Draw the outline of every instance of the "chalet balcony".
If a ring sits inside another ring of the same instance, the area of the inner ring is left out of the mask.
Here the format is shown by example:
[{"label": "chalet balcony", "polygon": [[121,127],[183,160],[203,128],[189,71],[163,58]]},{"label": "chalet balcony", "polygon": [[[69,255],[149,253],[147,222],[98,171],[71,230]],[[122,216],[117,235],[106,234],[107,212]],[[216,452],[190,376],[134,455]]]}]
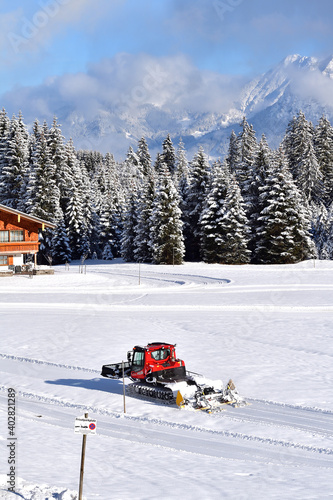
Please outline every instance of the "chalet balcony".
[{"label": "chalet balcony", "polygon": [[20,241],[18,242],[4,242],[0,243],[0,254],[11,254],[9,255],[17,254],[34,253],[38,252],[39,242],[37,241]]}]

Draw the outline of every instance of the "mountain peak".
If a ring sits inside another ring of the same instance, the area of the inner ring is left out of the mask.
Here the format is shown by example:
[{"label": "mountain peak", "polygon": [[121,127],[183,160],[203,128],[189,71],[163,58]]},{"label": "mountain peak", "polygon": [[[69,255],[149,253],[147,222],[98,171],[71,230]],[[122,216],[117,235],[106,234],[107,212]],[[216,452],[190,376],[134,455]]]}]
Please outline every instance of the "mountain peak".
[{"label": "mountain peak", "polygon": [[329,78],[333,79],[333,56],[331,55],[328,57],[320,62],[318,66],[320,71],[326,76],[331,77]]},{"label": "mountain peak", "polygon": [[281,63],[284,67],[293,66],[304,68],[312,68],[318,65],[318,61],[315,57],[302,56],[298,54],[292,54],[294,55],[290,55],[283,59]]}]

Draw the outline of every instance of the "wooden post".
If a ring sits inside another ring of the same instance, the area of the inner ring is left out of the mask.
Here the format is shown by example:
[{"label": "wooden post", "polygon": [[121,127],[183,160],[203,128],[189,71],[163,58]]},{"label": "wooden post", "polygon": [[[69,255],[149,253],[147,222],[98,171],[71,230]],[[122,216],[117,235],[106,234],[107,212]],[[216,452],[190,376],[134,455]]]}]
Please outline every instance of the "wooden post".
[{"label": "wooden post", "polygon": [[[86,443],[87,435],[85,434],[83,434],[82,448],[81,459],[80,475],[79,494],[79,500],[82,500],[83,483],[84,467],[85,455]],[[88,413],[85,413],[85,418],[88,418]]]},{"label": "wooden post", "polygon": [[126,409],[125,396],[125,384],[124,367],[124,361],[122,361],[122,367],[123,383],[123,401],[124,413],[126,413]]}]

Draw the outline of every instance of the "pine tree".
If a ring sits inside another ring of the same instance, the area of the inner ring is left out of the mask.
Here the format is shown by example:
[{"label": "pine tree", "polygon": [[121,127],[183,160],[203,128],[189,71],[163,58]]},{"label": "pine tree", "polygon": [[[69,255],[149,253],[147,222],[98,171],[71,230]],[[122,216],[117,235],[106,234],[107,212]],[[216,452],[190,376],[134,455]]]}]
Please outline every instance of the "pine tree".
[{"label": "pine tree", "polygon": [[229,180],[226,196],[221,215],[220,225],[223,229],[216,239],[217,247],[217,258],[220,263],[229,264],[244,264],[249,263],[251,253],[248,248],[249,234],[248,220],[246,216],[245,206],[238,183],[235,177],[231,176]]},{"label": "pine tree", "polygon": [[313,128],[311,123],[307,121],[303,112],[299,111],[297,117],[293,119],[288,126],[287,133],[284,139],[284,145],[287,157],[289,161],[289,167],[292,173],[297,186],[304,195],[307,202],[320,203],[324,197],[324,189],[322,177],[314,150],[313,141]]},{"label": "pine tree", "polygon": [[210,181],[210,166],[202,147],[200,147],[198,153],[195,155],[191,164],[190,183],[184,202],[184,229],[186,252],[186,260],[199,260],[200,256],[201,236],[201,228],[200,219],[203,209],[207,191]]},{"label": "pine tree", "polygon": [[179,196],[172,180],[170,172],[166,164],[164,170],[158,180],[156,195],[152,206],[151,227],[151,234],[152,238],[151,242],[153,254],[153,261],[157,264],[182,264],[185,251],[181,217],[181,211],[179,207]]},{"label": "pine tree", "polygon": [[[62,135],[60,127],[57,122],[57,118],[54,117],[52,125],[47,136],[47,141],[50,151],[51,158],[55,166],[55,179],[60,192],[60,205],[63,211],[66,212],[69,199],[73,184],[72,168],[73,164],[76,160],[76,156],[74,147],[71,140],[69,143],[71,152],[67,146],[67,152],[64,143],[64,138]],[[74,158],[70,158],[72,154]]]},{"label": "pine tree", "polygon": [[316,247],[317,254],[320,259],[325,258],[323,259],[329,258],[325,256],[326,250],[326,244],[328,237],[328,212],[324,204],[319,205],[321,206],[316,206],[313,208],[312,221],[312,237]]},{"label": "pine tree", "polygon": [[123,189],[120,183],[115,161],[112,155],[107,153],[99,170],[96,176],[97,187],[95,197],[95,203],[96,211],[99,217],[99,229],[100,245],[103,252],[104,247],[108,244],[114,257],[120,256],[121,250],[122,215],[124,203],[124,198]]},{"label": "pine tree", "polygon": [[138,144],[138,148],[136,154],[137,156],[142,169],[143,176],[146,177],[150,172],[152,167],[151,164],[151,158],[146,140],[143,136],[139,141]]},{"label": "pine tree", "polygon": [[172,177],[173,178],[174,178],[176,167],[176,156],[174,147],[169,133],[163,143],[162,147],[161,162],[167,166]]},{"label": "pine tree", "polygon": [[232,130],[230,137],[229,142],[228,154],[226,159],[230,172],[236,175],[237,177],[237,172],[238,166],[240,162],[240,142],[241,142],[237,137],[234,131]]},{"label": "pine tree", "polygon": [[[3,137],[4,141],[2,153],[2,165],[0,177],[0,202],[14,209],[19,207],[28,166],[28,149],[27,136],[21,114],[18,120],[14,115],[10,122],[9,129],[5,137]],[[5,122],[2,123],[4,128]]]},{"label": "pine tree", "polygon": [[[249,187],[252,177],[252,171],[257,151],[257,144],[255,134],[253,127],[249,125],[245,117],[244,117],[241,125],[242,129],[237,138],[238,145],[237,146],[233,144],[233,160],[234,166],[230,164],[231,171],[235,171],[236,178],[239,184],[245,203],[248,203],[248,197]],[[229,156],[232,154],[229,150]],[[238,156],[238,161],[236,164],[237,158]]]},{"label": "pine tree", "polygon": [[137,219],[137,224],[135,230],[135,260],[138,262],[151,262],[153,258],[151,243],[151,224],[152,208],[156,193],[156,175],[153,171],[146,177],[145,181],[138,194]]},{"label": "pine tree", "polygon": [[322,116],[315,130],[314,144],[316,156],[323,179],[325,194],[324,200],[327,207],[333,202],[333,128],[328,120],[325,116]]},{"label": "pine tree", "polygon": [[84,256],[88,256],[92,253],[90,244],[92,217],[92,205],[89,178],[84,163],[79,161],[76,157],[72,139],[65,145],[66,160],[72,171],[72,187],[67,206],[65,217],[73,259],[79,259]]},{"label": "pine tree", "polygon": [[68,235],[66,230],[64,218],[63,213],[60,206],[55,215],[54,220],[56,224],[56,228],[52,231],[51,248],[51,253],[54,264],[60,264],[72,261],[71,260],[71,251],[69,243]]},{"label": "pine tree", "polygon": [[114,257],[112,251],[111,246],[109,242],[107,242],[104,246],[102,254],[102,259],[105,260],[113,260]]},{"label": "pine tree", "polygon": [[140,162],[138,155],[134,151],[131,145],[127,153],[126,159],[123,163],[121,170],[122,179],[121,180],[124,186],[129,186],[134,183],[137,189],[142,183],[144,175],[143,172],[143,167]]},{"label": "pine tree", "polygon": [[257,229],[258,237],[255,253],[255,262],[267,264],[295,263],[305,259],[312,258],[315,254],[315,249],[310,237],[310,226],[307,213],[303,207],[300,195],[293,181],[282,151],[276,154],[275,161],[271,162],[265,185],[260,190],[260,203],[262,208],[258,219],[261,224]]},{"label": "pine tree", "polygon": [[10,121],[6,111],[4,107],[0,113],[0,176],[3,166],[5,162],[5,156],[7,148],[7,144],[8,136],[10,125]]},{"label": "pine tree", "polygon": [[52,222],[55,220],[55,215],[59,209],[60,192],[56,184],[55,175],[55,166],[52,160],[50,152],[45,135],[44,129],[38,129],[39,137],[33,149],[32,156],[30,160],[30,169],[29,178],[27,186],[27,198],[26,205],[28,213]]},{"label": "pine tree", "polygon": [[121,241],[121,255],[124,260],[128,262],[135,261],[135,249],[136,251],[135,241],[137,222],[137,190],[135,185],[132,186],[132,191],[129,192],[124,216],[123,229]]},{"label": "pine tree", "polygon": [[184,148],[184,143],[180,140],[177,151],[176,158],[176,166],[174,180],[175,185],[182,199],[189,185],[189,178],[190,178],[188,161],[186,155],[185,146]]},{"label": "pine tree", "polygon": [[250,230],[250,235],[249,248],[251,252],[254,252],[256,245],[258,228],[260,225],[259,216],[262,208],[260,201],[260,193],[263,186],[265,186],[268,173],[270,170],[270,166],[272,159],[272,152],[267,144],[266,137],[263,135],[259,144],[257,154],[256,154],[249,181],[248,188],[248,202],[246,208],[247,216],[249,220]]},{"label": "pine tree", "polygon": [[210,263],[219,262],[218,252],[219,242],[224,232],[224,225],[222,222],[223,209],[231,174],[226,160],[222,165],[220,161],[216,161],[213,165],[212,172],[212,182],[205,199],[202,212],[200,217],[201,233],[201,256],[205,262]]}]

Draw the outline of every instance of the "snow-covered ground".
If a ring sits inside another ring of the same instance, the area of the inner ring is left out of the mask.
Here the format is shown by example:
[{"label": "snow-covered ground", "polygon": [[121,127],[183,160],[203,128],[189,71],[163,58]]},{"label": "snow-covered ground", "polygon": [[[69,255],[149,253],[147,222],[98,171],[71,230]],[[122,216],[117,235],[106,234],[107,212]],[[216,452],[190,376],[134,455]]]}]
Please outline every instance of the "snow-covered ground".
[{"label": "snow-covered ground", "polygon": [[[0,408],[1,413],[0,498],[51,499],[71,500],[77,497],[82,437],[74,433],[74,419],[86,412],[97,421],[97,434],[87,438],[84,486],[84,497],[88,500],[134,499],[139,500],[172,499],[291,499],[296,500],[333,498],[333,262],[314,261],[288,266],[233,266],[190,264],[175,267],[131,264],[115,262],[88,262],[86,274],[79,273],[78,265],[56,267],[54,276],[14,276],[0,279],[0,371],[1,375]],[[133,397],[126,397],[127,414],[123,415],[122,382],[100,377],[102,364],[121,361],[132,347],[154,341],[177,343],[177,356],[184,359],[188,369],[225,382],[232,377],[239,391],[250,404],[242,408],[227,407],[220,413],[191,412]],[[6,491],[8,464],[7,387],[17,391],[17,476],[16,495]]]}]

